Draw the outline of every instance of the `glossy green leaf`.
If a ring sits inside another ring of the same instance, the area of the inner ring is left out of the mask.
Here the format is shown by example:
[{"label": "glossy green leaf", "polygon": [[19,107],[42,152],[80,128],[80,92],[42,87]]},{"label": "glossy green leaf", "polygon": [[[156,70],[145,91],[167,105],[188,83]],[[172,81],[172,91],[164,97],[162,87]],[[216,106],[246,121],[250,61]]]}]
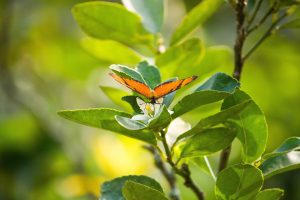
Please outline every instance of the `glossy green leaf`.
[{"label": "glossy green leaf", "polygon": [[221,128],[217,128],[207,129],[202,132],[191,137],[187,139],[185,144],[182,150],[181,155],[182,158],[187,157],[194,157],[208,155],[214,153],[223,149],[229,146],[237,134],[232,130],[225,128],[219,127]]},{"label": "glossy green leaf", "polygon": [[119,125],[115,118],[116,115],[126,117],[131,117],[131,115],[127,113],[111,109],[103,108],[94,108],[92,109],[70,110],[60,111],[57,113],[61,116],[72,121],[85,125],[89,126],[103,129],[115,132],[126,136],[144,141],[152,144],[156,144],[156,140],[155,137],[152,132],[146,131],[137,131],[129,130]]},{"label": "glossy green leaf", "polygon": [[231,107],[227,109],[213,115],[200,120],[200,122],[193,127],[193,128],[179,136],[177,139],[178,140],[182,139],[183,138],[188,137],[192,135],[200,133],[204,130],[208,128],[225,122],[229,119],[233,118],[234,117],[244,110],[251,102],[251,100],[248,100],[241,103]]},{"label": "glossy green leaf", "polygon": [[123,101],[121,101],[121,98],[129,94],[123,90],[107,86],[100,86],[100,88],[104,93],[111,101],[117,105],[118,105],[122,107],[128,111],[131,111],[131,106],[127,103]]},{"label": "glossy green leaf", "polygon": [[115,116],[116,121],[122,126],[127,129],[132,130],[141,130],[146,128],[147,126],[143,123],[136,120],[131,119],[131,118],[119,116]]},{"label": "glossy green leaf", "polygon": [[154,65],[149,65],[145,60],[137,65],[137,70],[142,76],[148,86],[153,89],[158,85],[161,83],[161,79],[160,72],[157,67],[153,66]]},{"label": "glossy green leaf", "polygon": [[[251,101],[249,105],[234,119],[230,123],[233,127],[237,129],[238,133],[237,132],[237,137],[242,144],[242,158],[244,162],[249,163],[253,162],[259,158],[260,158],[264,151],[265,151],[267,140],[268,135],[268,131],[266,122],[264,114],[255,102]],[[239,90],[232,95],[225,99],[222,106],[222,110],[224,110],[248,100],[252,99],[249,95],[244,92]]]},{"label": "glossy green leaf", "polygon": [[99,40],[91,38],[85,38],[81,43],[84,49],[92,55],[104,62],[111,64],[115,63],[119,63],[131,65],[134,65],[142,60],[141,56],[135,52],[135,51],[128,47],[118,42],[111,40]]},{"label": "glossy green leaf", "polygon": [[166,77],[170,77],[180,75],[181,77],[185,77],[193,75],[197,75],[197,69],[199,66],[204,53],[204,48],[200,39],[192,38],[176,46],[171,47],[167,49],[164,53],[160,54],[156,57],[156,64],[161,70],[162,74]]},{"label": "glossy green leaf", "polygon": [[164,0],[148,0],[144,1],[138,0],[122,0],[123,4],[125,5],[127,9],[140,15],[145,28],[151,32],[156,33],[160,31],[163,23],[164,17]]},{"label": "glossy green leaf", "polygon": [[246,165],[238,164],[240,165],[235,165],[227,168],[223,170],[218,174],[215,189],[215,193],[217,200],[230,200],[234,199],[243,200],[253,200],[261,188],[263,183],[263,178],[262,174],[260,170],[251,165]]},{"label": "glossy green leaf", "polygon": [[195,30],[196,28],[200,26],[210,17],[214,14],[223,2],[223,0],[205,0],[200,3],[187,14],[182,21],[173,34],[171,40],[171,44],[173,45],[178,43],[191,32]]},{"label": "glossy green leaf", "polygon": [[159,130],[164,128],[168,126],[172,120],[172,118],[166,106],[164,104],[160,109],[159,113],[149,122],[148,128],[154,130]]},{"label": "glossy green leaf", "polygon": [[284,154],[278,154],[277,156],[273,156],[263,161],[259,168],[263,171],[264,175],[265,178],[269,178],[277,174],[283,173],[284,172],[293,170],[298,169],[300,168],[300,151],[291,151],[291,152]]},{"label": "glossy green leaf", "polygon": [[256,200],[280,200],[281,198],[284,194],[284,190],[276,188],[271,188],[273,189],[266,189],[262,191],[259,192],[255,199]]},{"label": "glossy green leaf", "polygon": [[163,192],[163,190],[159,183],[157,182],[153,179],[149,177],[145,176],[122,176],[124,177],[117,178],[110,181],[108,181],[102,184],[101,189],[101,195],[100,200],[117,200],[115,199],[121,200],[125,200],[125,198],[122,193],[122,189],[127,181],[132,181],[136,183],[139,183],[154,189],[160,192]]},{"label": "glossy green leaf", "polygon": [[114,64],[110,66],[110,69],[117,74],[123,77],[127,77],[141,82],[144,83],[146,83],[141,74],[135,70],[126,66],[118,64]]},{"label": "glossy green leaf", "polygon": [[130,96],[124,96],[123,95],[122,100],[128,103],[134,111],[136,113],[142,113],[142,111],[138,105],[137,102],[137,97],[133,95],[128,95]]},{"label": "glossy green leaf", "polygon": [[168,200],[168,199],[162,192],[143,184],[131,181],[126,181],[122,190],[123,196],[124,196],[126,200]]},{"label": "glossy green leaf", "polygon": [[265,160],[271,157],[277,156],[288,153],[288,152],[300,150],[300,137],[292,137],[287,139],[274,151],[274,152],[266,154],[263,156],[263,160]]},{"label": "glossy green leaf", "polygon": [[78,4],[73,7],[73,14],[76,20],[84,32],[91,36],[99,39],[110,40],[114,40],[122,43],[131,45],[140,44],[145,44],[150,45],[153,40],[153,36],[146,31],[143,27],[142,23],[139,17],[135,14],[127,10],[122,6],[118,4],[109,2],[98,1],[96,2],[87,2]]},{"label": "glossy green leaf", "polygon": [[191,94],[187,95],[180,100],[173,108],[174,113],[172,115],[173,119],[200,106],[208,104],[219,101],[227,97],[235,91],[235,89],[239,87],[239,82],[230,76],[223,73],[216,73],[199,87]]}]

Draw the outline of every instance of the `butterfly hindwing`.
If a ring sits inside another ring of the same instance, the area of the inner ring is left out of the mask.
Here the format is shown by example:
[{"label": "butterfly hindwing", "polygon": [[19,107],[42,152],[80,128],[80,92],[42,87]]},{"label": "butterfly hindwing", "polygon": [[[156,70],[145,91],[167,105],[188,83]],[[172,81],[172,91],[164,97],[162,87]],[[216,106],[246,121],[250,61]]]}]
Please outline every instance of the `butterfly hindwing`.
[{"label": "butterfly hindwing", "polygon": [[174,81],[166,82],[159,85],[154,88],[154,98],[157,99],[158,99],[172,92],[177,90],[186,85],[190,83],[198,77],[196,76],[191,76],[191,77],[184,79],[182,79]]},{"label": "butterfly hindwing", "polygon": [[115,80],[132,90],[142,95],[147,98],[151,99],[152,97],[152,92],[150,88],[145,84],[136,80],[119,76],[113,73],[110,73],[110,74]]}]

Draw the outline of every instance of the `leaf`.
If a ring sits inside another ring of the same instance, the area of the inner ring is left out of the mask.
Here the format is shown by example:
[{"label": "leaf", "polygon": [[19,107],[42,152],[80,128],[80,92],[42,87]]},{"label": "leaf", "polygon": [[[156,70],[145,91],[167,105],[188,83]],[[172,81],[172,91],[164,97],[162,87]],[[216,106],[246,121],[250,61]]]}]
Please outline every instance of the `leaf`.
[{"label": "leaf", "polygon": [[163,23],[164,17],[164,0],[149,0],[145,1],[137,0],[122,0],[123,4],[125,5],[127,9],[140,15],[142,19],[145,28],[151,32],[156,33],[160,31]]},{"label": "leaf", "polygon": [[140,55],[130,48],[118,42],[111,40],[99,40],[91,38],[85,38],[81,43],[84,49],[92,55],[104,62],[111,64],[116,63],[121,63],[127,65],[133,65],[141,61],[142,59]]},{"label": "leaf", "polygon": [[159,113],[149,122],[148,128],[152,130],[160,130],[167,127],[170,123],[172,120],[172,118],[168,110],[164,104],[160,109]]},{"label": "leaf", "polygon": [[271,188],[273,189],[266,189],[262,191],[260,191],[256,197],[256,199],[254,200],[280,200],[281,198],[284,194],[284,190],[276,188]]},{"label": "leaf", "polygon": [[212,177],[215,181],[216,179],[214,172],[213,172],[209,162],[207,156],[202,156],[204,157],[196,157],[192,158],[192,162],[196,164],[200,169],[208,175]]},{"label": "leaf", "polygon": [[144,83],[146,83],[141,74],[135,70],[126,66],[117,64],[114,64],[110,66],[110,69],[117,74],[123,77],[127,77],[141,82]]},{"label": "leaf", "polygon": [[300,27],[300,18],[296,19],[295,19],[284,24],[279,27],[281,29],[299,29]]},{"label": "leaf", "polygon": [[192,135],[200,133],[204,130],[210,127],[226,122],[226,120],[227,120],[233,117],[236,117],[236,115],[243,111],[251,102],[251,100],[248,100],[241,103],[231,107],[228,109],[222,111],[213,115],[200,120],[200,122],[191,129],[188,131],[179,136],[177,140],[179,140],[183,138],[188,137]]},{"label": "leaf", "polygon": [[121,101],[121,98],[127,95],[128,95],[128,93],[122,90],[115,88],[107,86],[100,86],[100,88],[104,93],[111,101],[117,105],[121,106],[122,107],[128,111],[132,110],[131,109],[131,106],[126,103],[123,101]]},{"label": "leaf", "polygon": [[156,144],[156,140],[155,137],[152,132],[146,131],[137,131],[129,130],[119,125],[115,118],[116,115],[126,117],[131,117],[131,115],[127,113],[111,109],[103,108],[94,108],[92,109],[71,110],[59,111],[58,113],[60,116],[75,122],[85,125],[89,126],[103,129],[115,132],[129,137],[144,141],[151,144]]},{"label": "leaf", "polygon": [[142,113],[142,111],[138,105],[137,102],[137,96],[131,95],[127,96],[123,96],[122,99],[122,100],[130,104],[131,108],[133,109],[135,113]]},{"label": "leaf", "polygon": [[230,145],[234,138],[235,138],[236,134],[234,131],[229,129],[220,127],[221,128],[217,128],[207,129],[205,130],[199,134],[197,134],[187,139],[185,144],[182,150],[181,155],[182,158],[187,157],[194,157],[208,155],[216,152],[225,148]]},{"label": "leaf", "polygon": [[178,43],[188,34],[193,31],[198,27],[202,25],[206,20],[214,14],[223,2],[223,0],[205,0],[200,3],[187,14],[174,32],[171,38],[171,45],[174,45]]},{"label": "leaf", "polygon": [[198,6],[196,5],[202,1],[200,0],[183,0],[186,10],[186,11],[190,11],[192,9],[196,6]]},{"label": "leaf", "polygon": [[157,66],[161,69],[162,74],[166,77],[174,76],[180,74],[180,76],[184,77],[193,75],[197,75],[194,70],[196,70],[199,66],[203,56],[204,48],[200,39],[192,38],[176,46],[170,47],[163,53],[158,55],[155,62]]},{"label": "leaf", "polygon": [[229,200],[233,199],[244,200],[251,200],[255,199],[256,194],[257,194],[262,186],[263,182],[263,178],[262,174],[260,170],[251,165],[245,164],[247,165],[238,164],[240,165],[235,165],[227,168],[223,170],[218,174],[215,189],[215,193],[217,200]]},{"label": "leaf", "polygon": [[139,17],[135,14],[130,12],[120,5],[115,3],[107,2],[86,2],[75,5],[72,10],[75,18],[77,22],[83,31],[89,35],[96,38],[106,40],[114,40],[125,44],[132,45],[141,44],[150,45],[153,41],[153,36],[144,29]]},{"label": "leaf", "polygon": [[168,200],[168,198],[161,192],[148,186],[138,183],[131,181],[126,181],[124,186],[122,190],[123,192],[123,196],[124,196],[126,200]]},{"label": "leaf", "polygon": [[115,118],[120,125],[127,129],[132,130],[142,130],[146,128],[147,126],[143,123],[136,120],[131,119],[131,118],[119,116],[115,116]]},{"label": "leaf", "polygon": [[293,137],[286,139],[274,152],[266,154],[263,156],[263,160],[265,160],[271,157],[272,157],[288,153],[292,151],[295,151],[300,150],[300,137]]},{"label": "leaf", "polygon": [[259,168],[262,170],[265,178],[266,179],[278,174],[289,171],[293,170],[298,169],[300,168],[300,151],[291,151],[291,152],[284,154],[278,154],[277,156],[273,156],[267,159],[263,162],[262,163]]},{"label": "leaf", "polygon": [[199,87],[191,94],[187,95],[180,100],[173,108],[174,113],[172,115],[173,119],[200,106],[216,102],[221,100],[225,98],[234,92],[237,87],[239,87],[239,82],[228,75],[227,75],[223,73],[216,73]]},{"label": "leaf", "polygon": [[115,199],[121,200],[125,200],[125,199],[122,193],[122,189],[127,181],[131,181],[142,184],[163,193],[163,190],[159,183],[157,182],[153,179],[149,177],[145,176],[137,176],[133,175],[131,176],[125,176],[108,181],[102,184],[101,189],[101,195],[100,200],[117,200]]},{"label": "leaf", "polygon": [[[234,119],[230,123],[233,127],[237,129],[237,137],[242,144],[242,158],[245,163],[249,163],[253,162],[258,159],[262,155],[265,150],[268,136],[268,131],[266,122],[264,114],[255,102],[251,101],[249,105]],[[222,105],[222,110],[224,110],[248,100],[252,99],[249,95],[242,91],[238,90],[232,95],[225,99]]]},{"label": "leaf", "polygon": [[148,86],[152,89],[156,88],[155,87],[161,83],[161,78],[160,73],[157,67],[153,66],[154,65],[150,65],[145,61],[141,62],[137,65],[137,70],[141,75],[145,81]]}]

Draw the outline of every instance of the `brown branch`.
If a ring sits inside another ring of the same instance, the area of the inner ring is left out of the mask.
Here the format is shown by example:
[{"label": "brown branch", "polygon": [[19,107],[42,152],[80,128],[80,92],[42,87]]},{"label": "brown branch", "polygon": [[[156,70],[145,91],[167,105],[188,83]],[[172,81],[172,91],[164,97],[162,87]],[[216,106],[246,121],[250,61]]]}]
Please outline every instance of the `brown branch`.
[{"label": "brown branch", "polygon": [[168,145],[166,140],[165,133],[164,131],[161,131],[162,142],[167,156],[167,161],[170,165],[175,173],[183,178],[185,186],[189,188],[193,191],[196,196],[198,200],[204,200],[204,194],[201,190],[195,183],[192,179],[191,177],[191,173],[188,166],[189,165],[183,164],[181,168],[178,168],[174,162],[173,162],[171,153]]},{"label": "brown branch", "polygon": [[155,165],[160,171],[166,179],[170,187],[171,191],[169,195],[172,200],[178,200],[180,199],[179,195],[179,191],[176,186],[176,179],[175,175],[172,171],[168,170],[158,151],[152,146],[151,145],[147,146],[146,145],[142,147],[144,148],[150,152],[154,157],[154,161]]}]

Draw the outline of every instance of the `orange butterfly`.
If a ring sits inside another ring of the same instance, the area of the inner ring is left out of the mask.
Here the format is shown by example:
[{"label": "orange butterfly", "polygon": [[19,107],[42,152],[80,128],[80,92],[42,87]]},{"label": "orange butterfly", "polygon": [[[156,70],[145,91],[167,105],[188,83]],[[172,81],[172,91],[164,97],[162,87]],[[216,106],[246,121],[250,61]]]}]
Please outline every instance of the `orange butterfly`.
[{"label": "orange butterfly", "polygon": [[122,77],[116,74],[112,73],[109,74],[115,79],[115,80],[129,88],[134,91],[151,100],[152,103],[155,103],[157,99],[161,98],[170,93],[177,90],[190,83],[197,78],[197,76],[193,76],[183,79],[172,81],[165,82],[157,86],[152,90],[150,87],[143,83],[139,81],[133,79]]}]

